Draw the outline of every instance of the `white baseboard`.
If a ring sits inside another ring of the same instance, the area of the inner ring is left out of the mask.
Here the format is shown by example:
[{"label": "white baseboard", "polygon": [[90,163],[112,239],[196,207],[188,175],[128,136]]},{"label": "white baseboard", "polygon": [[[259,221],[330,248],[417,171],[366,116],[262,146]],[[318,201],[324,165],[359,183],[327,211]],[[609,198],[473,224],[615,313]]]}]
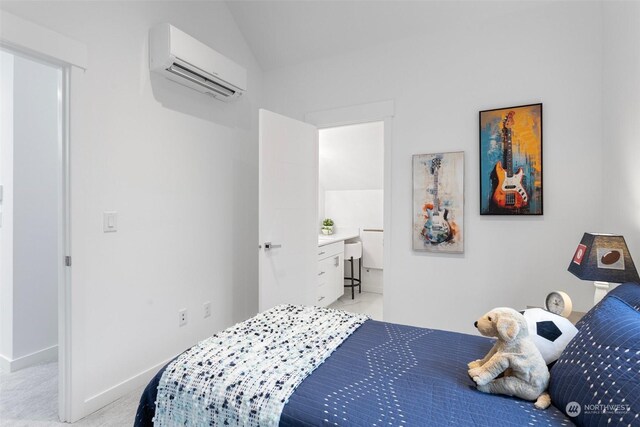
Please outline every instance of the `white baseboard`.
[{"label": "white baseboard", "polygon": [[30,354],[13,359],[8,358],[4,355],[0,355],[0,369],[4,372],[13,372],[42,363],[53,362],[58,360],[58,346],[57,345],[40,350]]},{"label": "white baseboard", "polygon": [[[83,418],[98,410],[140,387],[146,386],[153,376],[173,358],[171,358],[158,364],[106,390],[84,400]],[[73,423],[78,420],[72,420]]]},{"label": "white baseboard", "polygon": [[0,355],[0,372],[10,372],[11,361],[12,360],[1,354]]},{"label": "white baseboard", "polygon": [[362,288],[363,292],[368,292],[372,293],[383,294],[383,287],[380,285],[375,285],[369,284],[365,282],[365,283],[362,284]]},{"label": "white baseboard", "polygon": [[381,294],[383,293],[383,272],[381,269],[377,269],[362,267],[362,289],[363,291]]}]

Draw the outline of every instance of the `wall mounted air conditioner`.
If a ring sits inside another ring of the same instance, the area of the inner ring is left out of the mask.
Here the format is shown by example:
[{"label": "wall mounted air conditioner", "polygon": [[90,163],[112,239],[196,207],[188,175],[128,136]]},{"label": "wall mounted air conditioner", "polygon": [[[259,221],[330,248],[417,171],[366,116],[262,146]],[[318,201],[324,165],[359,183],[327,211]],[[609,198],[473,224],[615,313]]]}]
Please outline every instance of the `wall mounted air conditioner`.
[{"label": "wall mounted air conditioner", "polygon": [[150,69],[171,80],[198,91],[212,96],[223,101],[229,101],[242,95],[246,89],[246,70],[234,62],[212,49],[208,46],[169,24],[164,23],[154,26],[150,31],[149,49],[150,59]]}]

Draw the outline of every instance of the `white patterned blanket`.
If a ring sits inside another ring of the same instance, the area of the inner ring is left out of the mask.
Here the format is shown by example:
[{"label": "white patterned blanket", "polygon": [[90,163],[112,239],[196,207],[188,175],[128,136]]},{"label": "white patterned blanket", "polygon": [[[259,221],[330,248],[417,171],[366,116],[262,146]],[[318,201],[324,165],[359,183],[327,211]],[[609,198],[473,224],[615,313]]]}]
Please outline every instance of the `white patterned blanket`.
[{"label": "white patterned blanket", "polygon": [[154,425],[159,426],[187,425],[192,426],[277,426],[284,406],[297,386],[314,370],[354,331],[369,317],[325,308],[281,305],[259,314],[201,342],[181,355],[166,368],[158,387]]}]

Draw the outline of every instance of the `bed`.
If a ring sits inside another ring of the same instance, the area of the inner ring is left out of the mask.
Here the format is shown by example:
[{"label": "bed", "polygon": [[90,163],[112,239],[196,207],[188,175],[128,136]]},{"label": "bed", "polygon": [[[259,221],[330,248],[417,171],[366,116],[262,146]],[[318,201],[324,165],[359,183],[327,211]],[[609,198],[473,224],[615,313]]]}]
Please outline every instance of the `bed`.
[{"label": "bed", "polygon": [[[345,339],[330,356],[299,383],[284,405],[279,420],[279,426],[347,425],[352,426],[479,425],[483,426],[504,425],[520,426],[533,425],[557,426],[579,424],[600,425],[600,418],[584,418],[587,414],[566,416],[564,404],[589,386],[581,381],[582,368],[573,354],[559,360],[552,370],[552,400],[555,405],[544,411],[536,410],[533,403],[510,397],[484,394],[476,390],[473,382],[467,375],[467,362],[484,356],[492,345],[492,341],[484,337],[370,320],[366,320]],[[634,357],[626,361],[634,376],[619,379],[618,384],[625,383],[624,392],[630,396],[623,401],[626,412],[620,414],[620,423],[632,425],[638,421],[637,414],[640,407],[640,381],[637,376],[640,365],[640,288],[636,283],[618,287],[586,316],[579,326],[581,331],[569,346],[573,353],[581,344],[581,339],[593,340],[595,327],[603,318],[611,323],[606,301],[611,300],[624,307],[615,306],[616,314],[630,306],[630,313],[625,313],[625,346],[614,348]],[[152,379],[142,395],[135,421],[136,426],[153,425],[158,389],[165,367]],[[561,384],[553,383],[555,369],[557,378],[568,378]],[[208,421],[202,420],[191,424],[209,425]],[[554,401],[554,388],[562,394]],[[613,339],[611,333],[607,332],[607,339]]]}]

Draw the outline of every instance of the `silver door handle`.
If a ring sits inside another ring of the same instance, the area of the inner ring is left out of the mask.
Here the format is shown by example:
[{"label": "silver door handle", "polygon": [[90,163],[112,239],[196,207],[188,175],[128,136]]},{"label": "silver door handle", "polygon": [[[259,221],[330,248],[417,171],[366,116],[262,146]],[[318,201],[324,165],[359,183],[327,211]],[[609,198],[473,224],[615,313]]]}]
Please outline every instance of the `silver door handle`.
[{"label": "silver door handle", "polygon": [[321,276],[325,274],[325,273],[326,272],[322,271],[318,273],[318,276]]},{"label": "silver door handle", "polygon": [[337,257],[334,257],[334,266],[337,267],[338,267],[340,263],[339,262],[339,256],[335,256]]},{"label": "silver door handle", "polygon": [[264,245],[265,250],[276,249],[276,248],[280,248],[283,246],[279,244],[273,244],[270,242],[265,242]]}]

